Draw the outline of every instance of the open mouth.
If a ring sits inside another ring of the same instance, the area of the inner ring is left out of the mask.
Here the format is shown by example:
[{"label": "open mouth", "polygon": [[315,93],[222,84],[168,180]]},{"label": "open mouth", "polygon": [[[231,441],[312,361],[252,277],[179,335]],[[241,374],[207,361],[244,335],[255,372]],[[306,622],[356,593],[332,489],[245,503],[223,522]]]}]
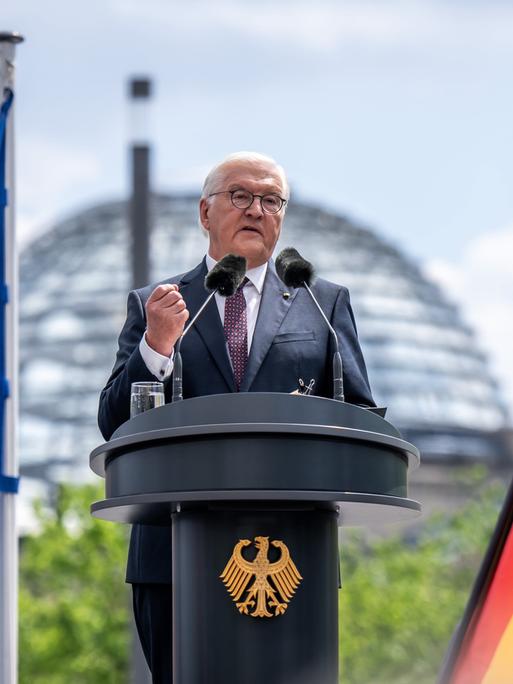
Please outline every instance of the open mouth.
[{"label": "open mouth", "polygon": [[259,235],[261,234],[260,230],[253,226],[244,226],[239,230],[242,232],[247,232],[254,233]]}]

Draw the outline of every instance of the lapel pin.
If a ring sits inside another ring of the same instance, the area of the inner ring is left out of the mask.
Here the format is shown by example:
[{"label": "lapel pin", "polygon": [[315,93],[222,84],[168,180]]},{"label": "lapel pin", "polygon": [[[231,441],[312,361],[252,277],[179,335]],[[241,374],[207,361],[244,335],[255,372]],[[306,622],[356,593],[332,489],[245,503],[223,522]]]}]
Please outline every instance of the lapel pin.
[{"label": "lapel pin", "polygon": [[284,300],[288,300],[290,297],[290,293],[286,291],[282,293],[284,294],[282,295]]}]

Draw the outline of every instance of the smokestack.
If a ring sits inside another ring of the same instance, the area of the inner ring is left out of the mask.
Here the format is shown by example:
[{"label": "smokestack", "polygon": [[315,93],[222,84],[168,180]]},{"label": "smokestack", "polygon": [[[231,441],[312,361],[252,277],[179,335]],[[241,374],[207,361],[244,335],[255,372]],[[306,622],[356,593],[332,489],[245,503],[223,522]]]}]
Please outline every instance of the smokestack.
[{"label": "smokestack", "polygon": [[151,152],[149,131],[152,90],[152,83],[150,79],[145,77],[133,77],[129,82],[130,145],[131,181],[131,194],[129,214],[130,218],[131,238],[132,288],[142,287],[150,282],[150,273],[149,252],[151,227],[150,204],[150,156]]},{"label": "smokestack", "polygon": [[[152,93],[152,81],[145,77],[134,77],[129,80],[129,135],[131,178],[131,194],[129,212],[131,239],[131,289],[147,285],[150,281],[150,270],[149,255],[151,226],[150,203],[150,113]],[[151,684],[151,675],[144,657],[134,620],[132,618],[131,684]]]}]

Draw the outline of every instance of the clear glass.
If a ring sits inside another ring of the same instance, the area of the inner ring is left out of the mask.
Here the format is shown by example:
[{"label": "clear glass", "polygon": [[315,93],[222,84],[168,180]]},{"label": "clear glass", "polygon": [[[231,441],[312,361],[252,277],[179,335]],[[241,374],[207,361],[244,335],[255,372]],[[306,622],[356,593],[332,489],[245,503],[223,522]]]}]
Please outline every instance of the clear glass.
[{"label": "clear glass", "polygon": [[132,383],[131,388],[130,416],[131,418],[154,408],[164,405],[165,401],[164,388],[163,383],[159,382],[145,381],[147,382],[138,382]]}]

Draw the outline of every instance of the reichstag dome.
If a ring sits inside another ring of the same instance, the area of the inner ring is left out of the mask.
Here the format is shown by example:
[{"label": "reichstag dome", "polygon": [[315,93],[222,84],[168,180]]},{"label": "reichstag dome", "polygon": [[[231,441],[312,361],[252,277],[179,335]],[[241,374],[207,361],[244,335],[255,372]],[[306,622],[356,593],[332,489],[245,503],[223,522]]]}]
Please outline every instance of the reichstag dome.
[{"label": "reichstag dome", "polygon": [[[462,321],[456,307],[447,301],[440,289],[425,278],[414,263],[367,228],[321,208],[296,202],[289,205],[279,248],[294,244],[315,266],[319,275],[349,287],[374,395],[379,405],[388,405],[387,417],[418,445],[426,461],[488,461],[500,456],[500,430],[508,420],[499,392],[471,330]],[[27,247],[20,257],[20,327],[21,453],[22,473],[44,479],[85,478],[89,451],[103,440],[96,427],[97,397],[112,368],[118,334],[124,319],[129,280],[129,234],[126,203],[119,201],[98,205],[65,219]],[[197,196],[153,196],[152,267],[155,281],[195,266],[205,252],[206,242],[197,223]]]}]

